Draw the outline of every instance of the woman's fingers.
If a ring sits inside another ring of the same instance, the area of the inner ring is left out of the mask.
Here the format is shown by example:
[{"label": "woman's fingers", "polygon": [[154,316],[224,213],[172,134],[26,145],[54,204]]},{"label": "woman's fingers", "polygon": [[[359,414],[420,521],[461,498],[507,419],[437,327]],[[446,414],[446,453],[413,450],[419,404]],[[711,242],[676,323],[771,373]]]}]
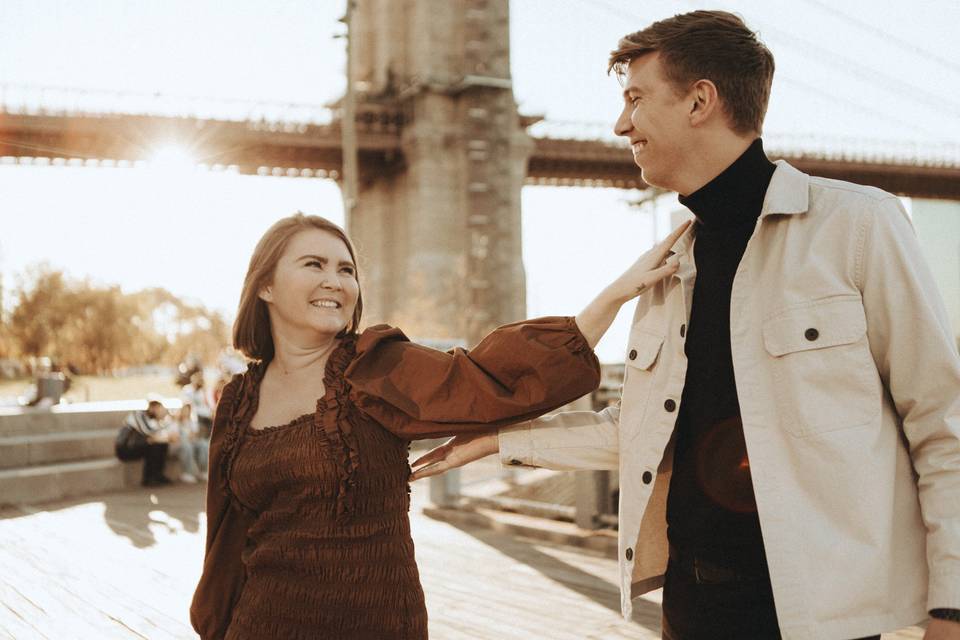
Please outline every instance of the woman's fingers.
[{"label": "woman's fingers", "polygon": [[443,460],[434,462],[418,469],[412,474],[410,480],[415,481],[420,479],[442,474],[450,469],[450,465]]},{"label": "woman's fingers", "polygon": [[691,224],[693,220],[687,220],[676,227],[657,247],[658,263],[663,261],[673,246]]},{"label": "woman's fingers", "polygon": [[651,270],[648,274],[648,280],[645,286],[648,288],[663,279],[676,273],[679,267],[679,262],[671,262],[656,269]]},{"label": "woman's fingers", "polygon": [[428,452],[411,463],[411,467],[415,468],[424,465],[430,464],[444,458],[451,447],[452,439],[451,439]]}]

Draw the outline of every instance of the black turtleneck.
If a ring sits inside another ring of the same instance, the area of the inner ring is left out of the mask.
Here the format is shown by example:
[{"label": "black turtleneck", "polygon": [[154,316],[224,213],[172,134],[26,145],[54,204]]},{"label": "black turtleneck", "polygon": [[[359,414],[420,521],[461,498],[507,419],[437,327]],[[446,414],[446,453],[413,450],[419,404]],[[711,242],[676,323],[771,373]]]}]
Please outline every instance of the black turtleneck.
[{"label": "black turtleneck", "polygon": [[731,354],[730,333],[730,306],[733,278],[759,217],[764,197],[775,167],[764,154],[761,140],[757,138],[735,162],[701,189],[679,200],[697,216],[694,256],[697,272],[685,345],[688,367],[676,428],[676,445],[667,512],[669,542],[682,551],[751,573],[766,572],[766,563],[743,432]]}]

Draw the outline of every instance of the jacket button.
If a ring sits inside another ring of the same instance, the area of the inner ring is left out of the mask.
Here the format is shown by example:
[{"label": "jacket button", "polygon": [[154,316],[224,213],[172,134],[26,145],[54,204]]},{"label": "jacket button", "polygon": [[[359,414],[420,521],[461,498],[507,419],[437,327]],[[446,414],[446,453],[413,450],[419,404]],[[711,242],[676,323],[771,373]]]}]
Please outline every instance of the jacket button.
[{"label": "jacket button", "polygon": [[633,558],[633,552],[632,548],[627,548],[625,552],[625,557],[627,561],[631,561]]},{"label": "jacket button", "polygon": [[681,338],[685,337],[686,329],[686,325],[684,324],[682,324],[680,328],[680,334]]},{"label": "jacket button", "polygon": [[653,474],[649,471],[645,471],[642,476],[642,480],[644,484],[650,484],[653,478]]},{"label": "jacket button", "polygon": [[676,407],[676,404],[674,400],[670,399],[669,399],[664,402],[664,407],[667,412],[671,412],[675,411]]},{"label": "jacket button", "polygon": [[812,342],[817,340],[819,336],[819,331],[815,328],[810,328],[805,331],[804,335],[807,340]]},{"label": "jacket button", "polygon": [[636,359],[637,355],[637,350],[633,349],[629,352],[628,356],[631,361]]}]

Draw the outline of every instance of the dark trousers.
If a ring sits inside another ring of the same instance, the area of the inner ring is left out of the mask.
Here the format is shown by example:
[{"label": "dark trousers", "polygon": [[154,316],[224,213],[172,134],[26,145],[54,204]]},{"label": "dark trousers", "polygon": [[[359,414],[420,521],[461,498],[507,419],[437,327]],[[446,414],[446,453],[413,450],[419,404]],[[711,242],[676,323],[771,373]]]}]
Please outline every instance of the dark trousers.
[{"label": "dark trousers", "polygon": [[166,443],[152,443],[145,446],[144,453],[144,458],[142,476],[142,482],[148,482],[164,477],[164,471],[169,445]]},{"label": "dark trousers", "polygon": [[[781,638],[769,579],[736,581],[717,583],[699,583],[694,576],[681,570],[671,561],[668,566],[663,593],[662,616],[662,640],[721,640],[726,639],[777,640]],[[862,640],[880,640],[879,634]]]}]

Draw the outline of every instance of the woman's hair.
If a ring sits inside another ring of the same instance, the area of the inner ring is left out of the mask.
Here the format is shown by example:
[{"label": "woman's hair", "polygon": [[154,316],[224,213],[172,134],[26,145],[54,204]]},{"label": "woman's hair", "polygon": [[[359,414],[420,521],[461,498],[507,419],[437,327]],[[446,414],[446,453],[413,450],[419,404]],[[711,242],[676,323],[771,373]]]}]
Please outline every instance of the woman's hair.
[{"label": "woman's hair", "polygon": [[[249,358],[264,361],[270,361],[275,353],[267,304],[259,296],[260,292],[272,283],[277,265],[292,237],[302,231],[316,229],[327,232],[343,241],[353,261],[357,262],[353,245],[343,229],[325,218],[299,212],[278,221],[270,227],[258,242],[251,257],[240,298],[236,319],[233,326],[233,346]],[[357,333],[362,313],[362,291],[358,296],[354,312],[350,323],[340,336]],[[357,278],[359,287],[359,272]]]}]

